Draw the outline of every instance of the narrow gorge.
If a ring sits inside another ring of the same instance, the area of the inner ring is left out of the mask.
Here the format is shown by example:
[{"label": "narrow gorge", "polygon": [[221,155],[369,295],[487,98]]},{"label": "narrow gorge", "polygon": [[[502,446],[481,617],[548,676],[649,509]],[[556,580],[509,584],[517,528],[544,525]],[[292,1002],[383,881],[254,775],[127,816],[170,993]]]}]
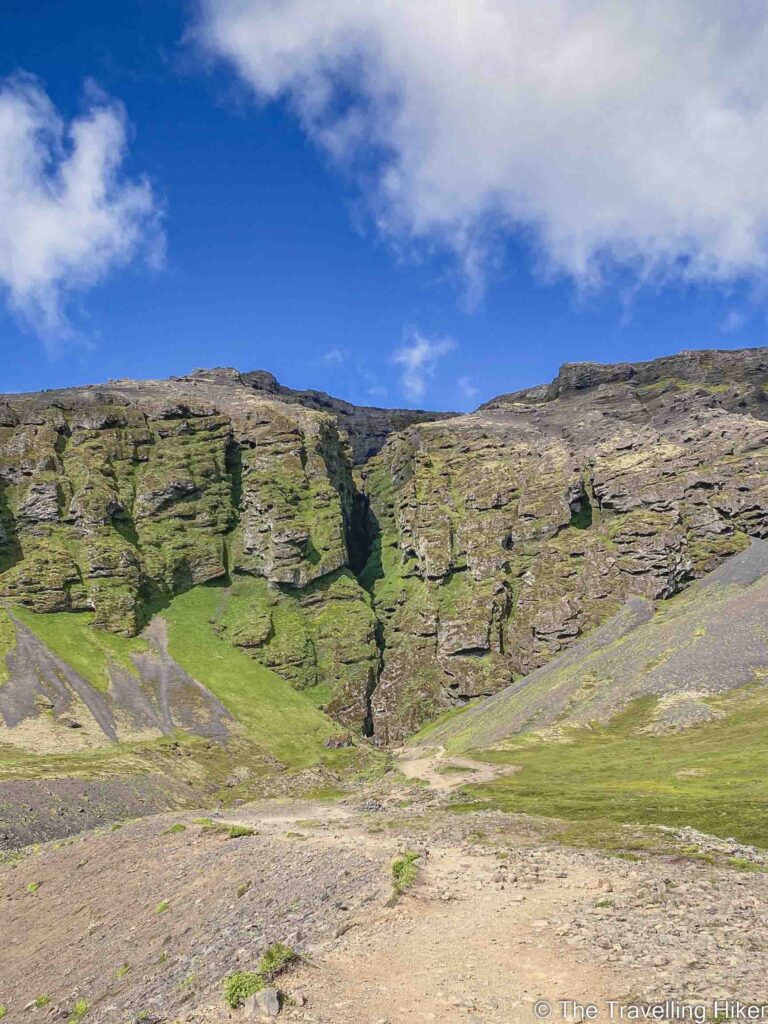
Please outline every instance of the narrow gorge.
[{"label": "narrow gorge", "polygon": [[[17,629],[35,630],[49,616],[75,612],[105,650],[112,721],[104,741],[141,733],[149,719],[126,694],[131,676],[143,688],[142,632],[177,596],[201,587],[212,592],[207,623],[217,636],[306,695],[351,734],[373,736],[379,744],[398,743],[443,711],[494,693],[540,667],[617,611],[631,594],[662,601],[768,532],[768,401],[768,350],[691,352],[645,364],[567,364],[553,383],[496,399],[467,416],[358,408],[325,395],[282,388],[270,374],[217,369],[163,381],[124,381],[56,392],[6,396],[0,400],[0,595],[5,603],[0,641],[11,655]],[[52,709],[45,695],[61,672],[37,660],[39,699],[14,708],[13,687],[0,687],[3,740],[22,743],[24,718]],[[52,729],[68,713],[64,695],[47,715]]]}]

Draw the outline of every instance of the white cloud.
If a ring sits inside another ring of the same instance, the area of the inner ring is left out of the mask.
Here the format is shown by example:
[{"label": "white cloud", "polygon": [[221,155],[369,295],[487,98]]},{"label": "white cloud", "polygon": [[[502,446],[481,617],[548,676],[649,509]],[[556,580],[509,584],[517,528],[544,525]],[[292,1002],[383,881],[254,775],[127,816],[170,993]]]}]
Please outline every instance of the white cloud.
[{"label": "white cloud", "polygon": [[474,398],[478,393],[478,389],[472,382],[470,378],[466,376],[461,376],[457,382],[460,390],[463,396],[468,399]]},{"label": "white cloud", "polygon": [[403,367],[401,382],[404,392],[409,399],[416,401],[422,399],[426,391],[427,380],[434,375],[438,363],[441,358],[456,347],[454,342],[449,339],[430,340],[417,331],[409,331],[405,345],[395,351],[392,358],[394,363]]},{"label": "white cloud", "polygon": [[346,351],[338,348],[334,348],[327,351],[323,354],[323,359],[328,362],[340,364],[344,362],[347,356]]},{"label": "white cloud", "polygon": [[725,333],[732,333],[740,330],[745,325],[747,318],[743,312],[736,310],[730,310],[720,323],[720,330]]},{"label": "white cloud", "polygon": [[65,125],[38,80],[28,75],[19,75],[0,83],[0,284],[5,287],[11,308],[47,338],[68,332],[65,306],[70,293],[94,285],[110,271],[129,262],[140,250],[151,260],[158,261],[162,254],[162,238],[158,224],[158,207],[150,186],[145,180],[132,180],[120,173],[126,150],[126,122],[122,105],[87,87],[88,108],[82,115]]},{"label": "white cloud", "polygon": [[456,254],[471,285],[480,288],[494,243],[504,231],[521,232],[534,243],[543,269],[569,274],[581,285],[598,285],[613,267],[629,268],[636,280],[675,278],[719,283],[764,275],[768,261],[768,7],[763,0],[449,0],[200,0],[203,17],[198,32],[208,49],[230,61],[261,99],[289,98],[309,134],[342,164],[360,168],[381,230],[392,238],[444,244]]},{"label": "white cloud", "polygon": [[388,389],[382,385],[373,385],[368,388],[368,395],[375,398],[384,399],[388,397]]}]

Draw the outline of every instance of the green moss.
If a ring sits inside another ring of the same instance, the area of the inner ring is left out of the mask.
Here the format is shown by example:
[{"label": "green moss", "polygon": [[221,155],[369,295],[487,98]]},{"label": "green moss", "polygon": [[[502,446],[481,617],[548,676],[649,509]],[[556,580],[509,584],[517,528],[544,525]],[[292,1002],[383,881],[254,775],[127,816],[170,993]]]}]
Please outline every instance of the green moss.
[{"label": "green moss", "polygon": [[232,825],[227,831],[228,838],[233,839],[254,836],[256,833],[254,829],[245,826],[237,825]]},{"label": "green moss", "polygon": [[248,997],[262,990],[265,986],[264,981],[257,972],[240,971],[228,976],[224,982],[224,1000],[231,1009],[237,1009],[243,1005]]},{"label": "green moss", "polygon": [[163,914],[167,912],[170,908],[170,904],[168,900],[163,900],[155,907],[155,912],[158,914]]},{"label": "green moss", "polygon": [[407,850],[400,856],[393,861],[391,869],[393,884],[393,891],[395,895],[400,895],[410,888],[414,885],[417,877],[416,861],[418,860],[419,854],[411,850]]},{"label": "green moss", "polygon": [[81,675],[97,690],[106,692],[109,686],[109,665],[117,664],[138,677],[138,671],[131,660],[131,655],[147,652],[148,644],[140,638],[125,638],[93,628],[93,614],[88,612],[38,614],[23,608],[15,607],[12,612],[53,652]]},{"label": "green moss", "polygon": [[287,969],[299,960],[298,954],[288,945],[279,942],[271,945],[260,958],[256,972],[237,972],[227,977],[224,983],[224,999],[231,1008],[236,1009],[243,1005],[248,997],[260,991]]},{"label": "green moss", "polygon": [[70,1016],[70,1020],[78,1024],[86,1017],[90,1009],[90,1005],[86,1000],[81,998],[76,1001],[72,1009]]},{"label": "green moss", "polygon": [[216,823],[209,817],[202,817],[200,818],[193,819],[193,824],[199,825],[205,830],[214,830],[218,827]]},{"label": "green moss", "polygon": [[258,972],[265,982],[272,981],[290,966],[297,962],[299,957],[293,948],[283,943],[278,942],[271,945],[259,959]]}]

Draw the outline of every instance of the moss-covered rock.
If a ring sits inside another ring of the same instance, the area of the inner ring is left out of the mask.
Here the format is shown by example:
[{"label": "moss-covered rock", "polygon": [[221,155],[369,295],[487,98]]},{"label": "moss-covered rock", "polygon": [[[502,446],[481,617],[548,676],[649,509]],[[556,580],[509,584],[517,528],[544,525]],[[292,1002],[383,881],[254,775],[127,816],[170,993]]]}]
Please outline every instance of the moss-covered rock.
[{"label": "moss-covered rock", "polygon": [[[588,372],[566,367],[555,385],[502,398],[475,415],[415,426],[393,437],[363,472],[377,540],[362,578],[371,591],[382,631],[383,669],[373,703],[378,736],[397,741],[436,711],[497,690],[540,667],[610,615],[633,593],[655,600],[667,598],[757,537],[768,536],[768,428],[763,421],[731,407],[732,387],[698,389],[690,378],[673,387],[649,388],[651,369],[643,370],[635,383],[632,368],[590,368]],[[736,359],[733,387],[754,389],[754,380],[741,380]],[[696,362],[684,372],[710,374],[710,365]],[[752,373],[768,375],[765,356]]]}]

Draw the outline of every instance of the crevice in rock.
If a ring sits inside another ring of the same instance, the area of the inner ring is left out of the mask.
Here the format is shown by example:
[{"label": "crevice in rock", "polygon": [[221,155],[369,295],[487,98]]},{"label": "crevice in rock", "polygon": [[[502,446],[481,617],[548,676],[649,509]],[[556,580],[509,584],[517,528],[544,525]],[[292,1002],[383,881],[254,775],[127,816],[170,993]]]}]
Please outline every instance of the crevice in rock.
[{"label": "crevice in rock", "polygon": [[225,467],[231,482],[231,503],[238,519],[240,514],[242,499],[242,453],[241,446],[231,434],[227,443],[225,454]]},{"label": "crevice in rock", "polygon": [[352,494],[352,505],[346,523],[347,544],[349,560],[349,566],[354,575],[359,578],[367,564],[372,552],[377,529],[374,525],[368,495],[356,490]]},{"label": "crevice in rock", "polygon": [[588,529],[592,526],[593,520],[593,511],[591,501],[586,488],[583,488],[580,494],[576,500],[571,502],[571,517],[569,525],[573,528],[583,530]]},{"label": "crevice in rock", "polygon": [[[372,588],[375,581],[383,576],[380,557],[381,547],[381,533],[378,521],[371,507],[368,495],[356,489],[348,529],[348,546],[350,567],[362,587],[372,596]],[[384,665],[385,642],[383,624],[376,615],[374,635],[378,656],[376,670],[369,675],[365,696],[365,716],[363,724],[363,735],[368,738],[375,736],[375,722],[373,710],[373,699]]]}]

